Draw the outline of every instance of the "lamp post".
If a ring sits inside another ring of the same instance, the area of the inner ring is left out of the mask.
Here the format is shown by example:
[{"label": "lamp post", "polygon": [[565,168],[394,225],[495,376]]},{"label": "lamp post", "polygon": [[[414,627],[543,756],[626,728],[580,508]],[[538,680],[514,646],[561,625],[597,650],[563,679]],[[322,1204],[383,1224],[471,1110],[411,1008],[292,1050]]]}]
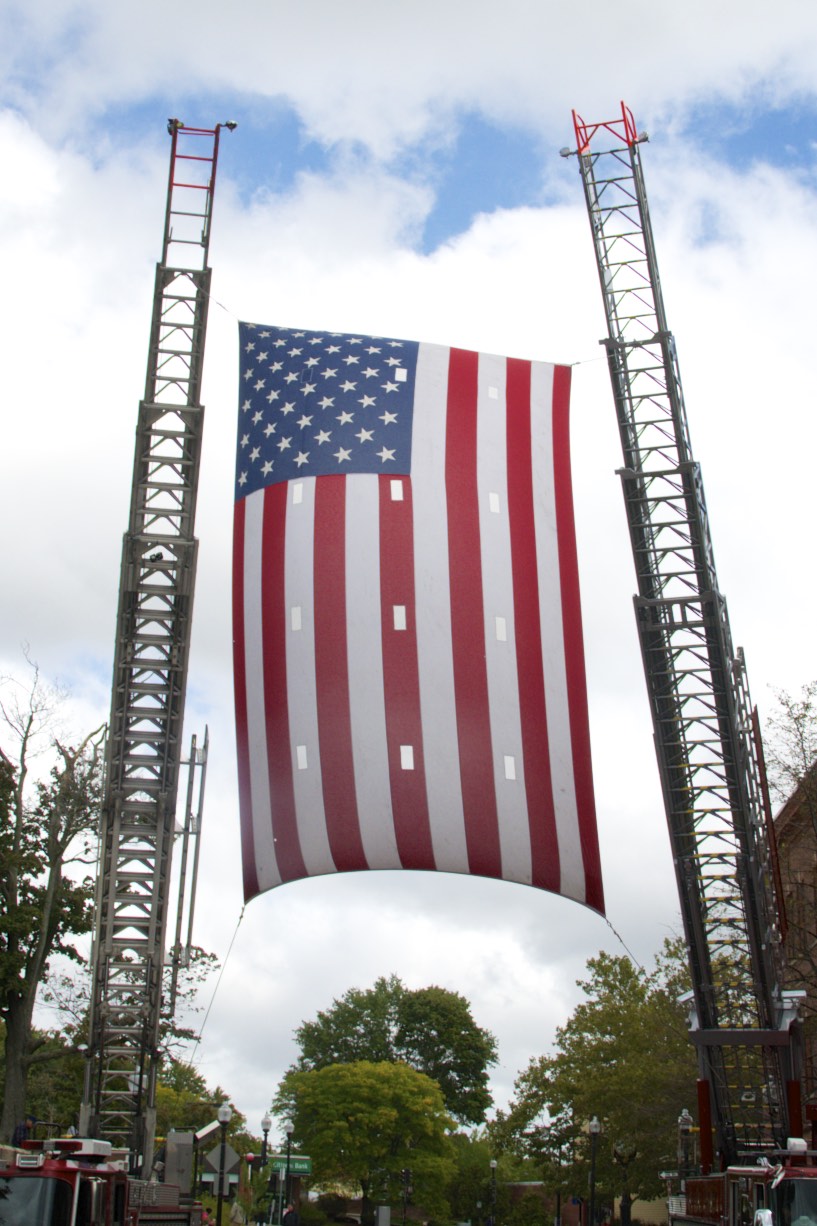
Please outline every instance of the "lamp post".
[{"label": "lamp post", "polygon": [[290,1202],[290,1172],[291,1142],[292,1134],[294,1130],[294,1126],[291,1121],[287,1121],[285,1125],[285,1130],[287,1138],[286,1151],[285,1190],[285,1203],[287,1206]]},{"label": "lamp post", "polygon": [[406,1226],[407,1212],[407,1208],[412,1189],[412,1172],[410,1168],[403,1168],[401,1172],[402,1192],[402,1225]]},{"label": "lamp post", "polygon": [[[247,1179],[245,1191],[248,1197],[249,1205],[249,1210],[248,1217],[252,1221],[252,1210],[254,1198],[254,1192],[252,1180],[253,1172],[257,1160],[260,1160],[258,1156],[253,1153],[246,1153],[245,1158],[247,1169]],[[241,1191],[241,1184],[239,1184],[239,1191]]]},{"label": "lamp post", "polygon": [[260,1167],[264,1168],[267,1163],[268,1137],[272,1122],[269,1113],[266,1113],[262,1119],[261,1124],[263,1136],[260,1160]]},{"label": "lamp post", "polygon": [[228,1102],[224,1102],[218,1109],[217,1116],[221,1131],[220,1154],[219,1165],[216,1226],[221,1226],[222,1220],[226,1157],[226,1132],[232,1116],[232,1110]]},{"label": "lamp post", "polygon": [[589,1122],[588,1127],[591,1139],[591,1157],[589,1199],[589,1219],[588,1226],[595,1226],[595,1195],[596,1161],[598,1138],[601,1131],[601,1125],[597,1117],[593,1116]]},{"label": "lamp post", "polygon": [[685,1107],[678,1117],[679,1143],[679,1176],[681,1193],[685,1193],[685,1183],[689,1174],[690,1164],[690,1142],[693,1119],[689,1111]]},{"label": "lamp post", "polygon": [[491,1192],[492,1214],[492,1226],[498,1226],[497,1221],[497,1191],[496,1176],[497,1160],[492,1158],[490,1161],[491,1175]]},{"label": "lamp post", "polygon": [[562,1138],[551,1127],[546,1130],[549,1135],[549,1141],[556,1154],[556,1164],[558,1171],[558,1184],[556,1192],[556,1197],[554,1226],[562,1226],[561,1197],[562,1197],[561,1174],[561,1166]]}]

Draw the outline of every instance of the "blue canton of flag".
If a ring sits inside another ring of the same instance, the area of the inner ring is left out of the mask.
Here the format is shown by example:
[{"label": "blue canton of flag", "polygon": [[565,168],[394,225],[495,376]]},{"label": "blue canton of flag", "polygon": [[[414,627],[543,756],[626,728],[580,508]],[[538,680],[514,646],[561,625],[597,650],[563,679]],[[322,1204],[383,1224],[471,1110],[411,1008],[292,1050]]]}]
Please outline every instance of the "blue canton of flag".
[{"label": "blue canton of flag", "polygon": [[413,342],[240,323],[241,384],[236,477],[236,500],[262,488],[298,477],[356,473],[408,474],[410,470],[413,401],[418,344]]}]

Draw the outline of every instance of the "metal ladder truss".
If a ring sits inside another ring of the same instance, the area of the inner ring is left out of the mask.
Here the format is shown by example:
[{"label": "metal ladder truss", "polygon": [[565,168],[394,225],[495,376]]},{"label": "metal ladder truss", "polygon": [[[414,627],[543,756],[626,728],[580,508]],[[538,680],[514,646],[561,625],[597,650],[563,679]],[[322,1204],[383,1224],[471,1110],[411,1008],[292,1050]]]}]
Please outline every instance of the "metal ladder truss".
[{"label": "metal ladder truss", "polygon": [[622,103],[620,119],[588,125],[574,112],[577,151],[590,219],[608,325],[606,347],[623,450],[621,477],[638,584],[635,608],[693,983],[692,1037],[698,1046],[703,1078],[708,1080],[718,1148],[725,1161],[784,1143],[789,1129],[787,1088],[792,1079],[790,1036],[792,1002],[782,989],[782,970],[767,813],[762,800],[758,756],[742,652],[733,650],[725,600],[719,593],[701,472],[692,455],[674,338],[667,327],[640,158],[641,142],[631,112]]},{"label": "metal ladder truss", "polygon": [[[192,917],[207,742],[198,748],[194,737],[187,761],[189,779],[184,820],[176,826],[176,801],[182,757],[182,734],[197,550],[193,533],[204,417],[200,394],[211,273],[207,265],[220,129],[189,128],[174,118],[167,123],[172,142],[162,254],[156,273],[145,395],[139,406],[129,524],[123,543],[105,788],[102,806],[89,1042],[81,1123],[84,1131],[130,1149],[132,1170],[151,1169],[155,1125],[155,1093],[162,1025],[172,1013],[180,968],[188,954],[181,942],[183,909]],[[183,846],[175,941],[166,967],[165,946],[170,906],[172,851],[178,837]]]}]

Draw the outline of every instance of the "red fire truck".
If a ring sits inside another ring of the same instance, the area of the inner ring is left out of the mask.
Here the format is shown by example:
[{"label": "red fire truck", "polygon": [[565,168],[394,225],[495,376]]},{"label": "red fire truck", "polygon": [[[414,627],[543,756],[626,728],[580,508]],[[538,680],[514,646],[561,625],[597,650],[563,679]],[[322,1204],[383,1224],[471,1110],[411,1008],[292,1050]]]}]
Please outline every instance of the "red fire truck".
[{"label": "red fire truck", "polygon": [[0,1156],[0,1223],[4,1226],[201,1226],[202,1210],[200,1205],[192,1203],[183,1204],[178,1187],[133,1179],[127,1174],[127,1155],[114,1153],[109,1142],[93,1139],[62,1138],[54,1140],[26,1142],[23,1150],[7,1150],[5,1156]]},{"label": "red fire truck", "polygon": [[684,1196],[671,1200],[670,1226],[815,1226],[817,1222],[817,1165],[812,1165],[816,1155],[807,1151],[805,1140],[792,1137],[786,1153],[777,1164],[763,1158],[755,1165],[733,1165],[721,1173],[686,1178]]}]

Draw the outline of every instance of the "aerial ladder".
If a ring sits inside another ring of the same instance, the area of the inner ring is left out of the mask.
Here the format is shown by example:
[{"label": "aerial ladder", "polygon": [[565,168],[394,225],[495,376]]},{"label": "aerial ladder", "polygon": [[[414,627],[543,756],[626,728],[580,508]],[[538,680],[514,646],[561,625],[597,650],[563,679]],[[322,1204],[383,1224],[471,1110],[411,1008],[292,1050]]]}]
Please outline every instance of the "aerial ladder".
[{"label": "aerial ladder", "polygon": [[[132,1174],[151,1173],[155,1133],[155,1096],[162,1026],[172,1017],[179,975],[190,954],[208,737],[193,739],[184,762],[182,736],[197,552],[194,528],[204,415],[200,394],[211,276],[208,259],[220,131],[234,123],[194,129],[175,119],[168,120],[171,148],[162,256],[156,270],[145,394],[139,406],[129,521],[123,542],[111,704],[100,827],[100,853],[93,942],[89,1032],[80,1132],[130,1150]],[[166,952],[171,902],[171,861],[176,842],[181,843],[177,877],[177,909],[172,948]],[[176,823],[177,794],[182,764],[188,771],[183,815]]]},{"label": "aerial ladder", "polygon": [[623,452],[621,479],[637,578],[635,610],[691,973],[690,1033],[699,1057],[698,1101],[702,1170],[754,1159],[785,1145],[788,1136],[802,1136],[799,1060],[798,992],[784,991],[780,919],[773,837],[757,718],[751,707],[742,649],[733,649],[726,604],[718,586],[701,472],[692,452],[675,343],[667,325],[641,163],[641,143],[631,111],[622,102],[620,118],[589,124],[573,112],[576,150],[562,149],[562,156],[578,156],[607,318],[606,350]]}]

